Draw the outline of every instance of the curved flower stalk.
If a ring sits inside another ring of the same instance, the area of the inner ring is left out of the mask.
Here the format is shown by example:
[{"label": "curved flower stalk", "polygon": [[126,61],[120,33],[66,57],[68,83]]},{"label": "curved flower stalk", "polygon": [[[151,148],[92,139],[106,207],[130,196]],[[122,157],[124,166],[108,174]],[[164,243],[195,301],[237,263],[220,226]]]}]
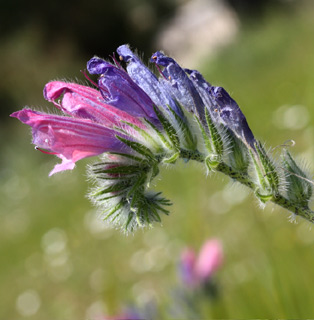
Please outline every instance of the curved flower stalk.
[{"label": "curved flower stalk", "polygon": [[49,82],[44,89],[44,98],[59,109],[60,115],[42,113],[26,108],[11,115],[32,128],[33,142],[40,151],[58,156],[63,161],[54,167],[50,175],[65,170],[73,169],[76,162],[84,158],[100,155],[100,161],[89,166],[88,173],[95,186],[89,193],[89,198],[98,206],[102,216],[111,224],[128,232],[161,221],[160,214],[167,214],[170,201],[149,189],[150,183],[158,174],[159,166],[164,163],[174,164],[179,158],[203,162],[209,171],[218,171],[243,184],[252,190],[261,203],[271,201],[313,222],[314,212],[308,207],[313,191],[312,182],[304,170],[299,167],[289,152],[284,149],[280,161],[275,161],[254,136],[244,115],[237,104],[222,87],[216,87],[207,82],[197,70],[182,69],[177,62],[159,51],[153,54],[150,61],[157,69],[159,76],[154,74],[126,44],[116,49],[125,68],[114,58],[112,63],[96,57],[87,62],[87,69],[90,74],[98,75],[97,83],[92,83],[93,87],[59,81]]}]

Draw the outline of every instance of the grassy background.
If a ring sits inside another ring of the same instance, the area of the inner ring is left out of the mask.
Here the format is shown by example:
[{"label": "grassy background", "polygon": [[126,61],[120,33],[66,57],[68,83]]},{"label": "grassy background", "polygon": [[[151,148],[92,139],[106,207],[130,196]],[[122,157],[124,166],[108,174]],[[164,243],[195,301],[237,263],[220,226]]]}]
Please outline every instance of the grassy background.
[{"label": "grassy background", "polygon": [[[270,204],[262,211],[251,194],[218,173],[206,178],[204,168],[197,164],[178,164],[174,167],[163,168],[155,187],[174,202],[170,216],[163,219],[163,225],[126,237],[113,230],[106,230],[95,218],[95,211],[84,195],[89,186],[85,178],[85,165],[89,160],[81,161],[73,172],[67,172],[48,178],[48,173],[57,159],[33,151],[28,128],[12,121],[1,127],[1,154],[0,272],[0,319],[19,319],[31,312],[31,306],[39,310],[27,319],[83,319],[99,314],[118,314],[127,303],[143,304],[151,298],[156,299],[160,304],[169,303],[171,288],[178,283],[176,268],[182,248],[188,245],[197,248],[208,238],[217,237],[222,241],[225,253],[225,264],[217,274],[221,294],[219,299],[206,305],[203,318],[314,318],[314,232],[307,221],[296,219],[297,224],[288,222],[290,214]],[[245,25],[234,43],[222,51],[217,58],[203,64],[202,71],[211,84],[224,86],[239,103],[255,135],[269,146],[276,146],[288,139],[295,139],[296,145],[292,151],[301,155],[309,164],[313,159],[314,127],[314,32],[313,7],[309,5],[289,14],[271,13],[258,25]],[[25,306],[22,298],[26,291],[33,299]]]}]

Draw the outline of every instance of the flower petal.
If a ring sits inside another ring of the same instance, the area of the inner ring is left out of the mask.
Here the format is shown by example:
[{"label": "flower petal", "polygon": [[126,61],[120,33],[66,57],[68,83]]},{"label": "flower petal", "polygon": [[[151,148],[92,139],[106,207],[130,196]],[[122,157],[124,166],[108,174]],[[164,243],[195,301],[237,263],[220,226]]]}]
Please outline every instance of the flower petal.
[{"label": "flower petal", "polygon": [[192,112],[199,115],[199,119],[204,117],[204,104],[198,92],[189,78],[185,72],[173,58],[165,56],[162,52],[158,51],[151,56],[151,61],[159,65],[164,67],[163,74],[165,79],[161,79],[164,83],[169,89],[180,104],[185,107],[187,111]]},{"label": "flower petal", "polygon": [[210,113],[213,120],[217,123],[221,123],[233,132],[238,138],[247,143],[253,148],[255,149],[254,145],[255,139],[253,133],[249,127],[246,119],[240,108],[234,100],[229,95],[224,88],[211,86],[203,77],[198,71],[185,69],[185,71],[189,76],[195,87],[198,91]]},{"label": "flower petal", "polygon": [[56,166],[52,173],[69,169],[73,169],[74,163],[81,159],[110,151],[117,151],[121,150],[121,142],[114,137],[115,132],[103,126],[86,119],[75,119],[68,117],[46,114],[28,109],[24,109],[14,113],[10,116],[18,118],[22,122],[32,127],[33,143],[39,147],[54,152],[57,156],[63,160],[62,164]]},{"label": "flower petal", "polygon": [[157,119],[156,115],[153,108],[154,104],[150,98],[129,76],[125,71],[99,58],[95,57],[88,61],[87,66],[89,73],[94,74],[101,74],[101,75],[98,81],[99,89],[102,95],[107,103],[129,113],[133,116],[138,117],[143,117]]},{"label": "flower petal", "polygon": [[56,164],[54,168],[50,171],[49,176],[50,176],[56,173],[67,170],[73,170],[75,166],[75,162],[74,162],[70,159],[65,158],[63,155],[58,155],[58,157],[62,159],[62,162],[58,164]]},{"label": "flower petal", "polygon": [[123,45],[118,47],[117,51],[120,56],[127,64],[127,71],[132,80],[148,94],[152,100],[157,106],[161,106],[167,110],[169,106],[181,117],[183,117],[181,111],[178,107],[176,103],[169,92],[152,72],[144,64],[139,58],[138,56],[133,53],[127,45]]},{"label": "flower petal", "polygon": [[205,242],[201,249],[195,264],[195,271],[196,275],[200,281],[205,281],[222,265],[223,259],[223,251],[222,246],[220,240],[213,239]]},{"label": "flower petal", "polygon": [[224,88],[220,87],[211,87],[209,91],[216,107],[215,111],[217,112],[222,123],[234,133],[238,138],[247,143],[254,149],[255,138],[250,128],[244,115],[236,102],[229,95]]},{"label": "flower petal", "polygon": [[138,119],[119,109],[110,105],[106,104],[100,92],[95,89],[82,85],[58,81],[53,81],[45,85],[44,94],[45,99],[56,104],[55,99],[58,99],[62,96],[60,104],[57,104],[64,112],[76,117],[89,119],[95,122],[97,122],[111,128],[114,126],[121,126],[121,120],[129,122],[141,127],[144,125]]}]

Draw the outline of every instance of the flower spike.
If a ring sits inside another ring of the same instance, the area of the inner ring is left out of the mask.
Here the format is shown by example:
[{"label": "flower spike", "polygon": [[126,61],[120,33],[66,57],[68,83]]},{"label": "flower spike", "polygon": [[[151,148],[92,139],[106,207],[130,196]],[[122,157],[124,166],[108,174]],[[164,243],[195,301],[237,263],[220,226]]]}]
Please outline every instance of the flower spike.
[{"label": "flower spike", "polygon": [[[107,223],[122,230],[126,233],[161,222],[161,216],[169,214],[168,207],[172,203],[158,192],[149,190],[151,183],[159,173],[159,167],[164,164],[175,164],[180,158],[186,161],[193,160],[203,163],[209,171],[221,172],[252,190],[254,195],[263,203],[270,201],[314,223],[314,213],[308,206],[313,193],[313,184],[308,175],[285,149],[278,164],[255,138],[240,107],[223,88],[213,86],[197,71],[182,68],[174,59],[158,51],[152,55],[150,62],[157,67],[160,77],[156,76],[126,44],[117,49],[119,59],[125,61],[126,71],[113,55],[113,64],[95,56],[87,62],[88,73],[99,75],[96,84],[83,72],[94,88],[74,83],[59,81],[52,81],[46,84],[43,92],[45,99],[56,107],[59,114],[48,114],[25,108],[10,115],[31,127],[35,148],[48,155],[54,155],[61,159],[61,163],[56,164],[50,174],[73,169],[79,160],[89,157],[100,156],[100,161],[88,166],[88,175],[95,184],[88,197],[99,209],[100,214]],[[220,260],[212,263],[206,257],[212,246],[208,244],[202,249],[197,263],[194,256],[189,254],[186,270],[196,279],[207,279]]]}]

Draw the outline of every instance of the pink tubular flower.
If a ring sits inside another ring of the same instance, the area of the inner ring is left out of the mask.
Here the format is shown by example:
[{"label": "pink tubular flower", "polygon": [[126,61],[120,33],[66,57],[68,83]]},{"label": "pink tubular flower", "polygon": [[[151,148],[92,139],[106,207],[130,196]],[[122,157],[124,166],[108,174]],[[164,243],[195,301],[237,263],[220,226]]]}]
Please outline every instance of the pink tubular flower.
[{"label": "pink tubular flower", "polygon": [[[62,159],[62,163],[55,166],[49,175],[65,170],[73,169],[77,161],[87,157],[94,156],[107,152],[114,151],[118,152],[126,147],[114,136],[118,133],[114,129],[122,125],[121,121],[129,122],[141,128],[144,127],[143,123],[137,118],[124,111],[120,110],[116,107],[106,104],[99,91],[89,87],[73,83],[69,83],[57,81],[54,81],[47,84],[44,89],[44,97],[69,116],[51,115],[27,109],[15,112],[11,116],[32,127],[33,143],[39,148],[45,149],[50,154],[54,154]],[[61,101],[55,101],[61,97]]]},{"label": "pink tubular flower", "polygon": [[197,256],[194,250],[190,248],[186,248],[182,253],[181,258],[180,269],[182,280],[187,286],[192,287],[196,287],[203,283],[206,283],[211,277],[216,270],[222,265],[223,261],[223,251],[222,246],[220,241],[216,239],[212,239],[205,242],[201,248],[199,253]]},{"label": "pink tubular flower", "polygon": [[[80,118],[85,118],[104,125],[107,127],[119,126],[121,120],[127,121],[137,125],[138,126],[143,126],[141,121],[128,113],[110,105],[105,102],[101,94],[98,90],[82,85],[58,81],[53,81],[46,84],[44,91],[44,96],[46,100],[53,103],[64,112],[72,116]],[[63,95],[61,102],[55,101]]]},{"label": "pink tubular flower", "polygon": [[114,138],[113,131],[99,124],[93,122],[87,119],[74,119],[69,117],[45,114],[28,109],[24,109],[14,113],[10,116],[18,118],[22,122],[32,127],[33,143],[40,148],[48,150],[62,159],[62,163],[55,166],[50,175],[60,171],[73,169],[77,161],[87,157],[98,155],[106,151],[113,151],[121,149],[121,144],[118,140]]}]

